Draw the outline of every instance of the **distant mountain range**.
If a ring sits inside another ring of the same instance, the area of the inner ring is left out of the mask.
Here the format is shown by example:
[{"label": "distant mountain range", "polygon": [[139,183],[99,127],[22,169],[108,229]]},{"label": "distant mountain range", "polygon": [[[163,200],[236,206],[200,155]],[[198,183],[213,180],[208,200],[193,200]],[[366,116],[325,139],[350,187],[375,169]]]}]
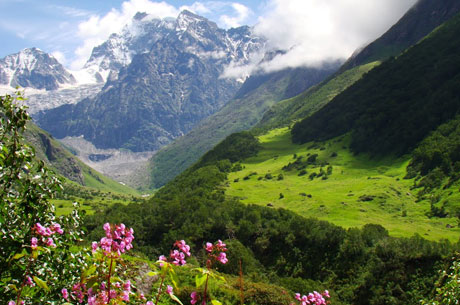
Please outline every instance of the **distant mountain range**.
[{"label": "distant mountain range", "polygon": [[[233,97],[242,84],[236,80],[221,78],[224,68],[232,62],[247,63],[254,54],[262,50],[265,40],[253,35],[249,27],[243,27],[227,30],[219,29],[215,23],[185,10],[175,19],[152,19],[148,14],[136,14],[134,25],[146,30],[139,36],[130,36],[126,29],[121,35],[113,34],[107,42],[96,48],[86,67],[97,66],[111,75],[101,92],[94,98],[86,99],[75,105],[66,105],[46,112],[38,116],[38,124],[58,138],[82,135],[99,148],[122,148],[137,152],[157,150],[175,138],[188,132],[202,119],[214,113]],[[129,51],[135,47],[139,48],[136,54]],[[126,62],[130,62],[128,66],[122,67]],[[121,67],[118,73],[113,71]],[[144,52],[148,45],[148,52]]]}]

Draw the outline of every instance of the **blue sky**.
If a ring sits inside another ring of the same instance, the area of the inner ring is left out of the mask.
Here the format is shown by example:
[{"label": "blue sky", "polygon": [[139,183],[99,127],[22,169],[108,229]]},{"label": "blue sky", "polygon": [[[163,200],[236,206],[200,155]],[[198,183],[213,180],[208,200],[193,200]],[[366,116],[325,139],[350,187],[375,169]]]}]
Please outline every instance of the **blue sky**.
[{"label": "blue sky", "polygon": [[256,32],[267,37],[272,47],[291,51],[276,64],[276,69],[301,65],[313,65],[331,58],[347,58],[355,50],[376,38],[397,21],[417,0],[232,0],[188,0],[184,1],[172,0],[157,1],[153,0],[0,0],[0,58],[28,47],[37,47],[53,55],[67,67],[75,70],[80,68],[88,58],[93,47],[102,43],[111,33],[120,31],[122,26],[130,21],[136,11],[145,11],[158,17],[177,16],[178,12],[185,8],[216,22],[220,27],[227,28],[242,25],[255,25]]}]

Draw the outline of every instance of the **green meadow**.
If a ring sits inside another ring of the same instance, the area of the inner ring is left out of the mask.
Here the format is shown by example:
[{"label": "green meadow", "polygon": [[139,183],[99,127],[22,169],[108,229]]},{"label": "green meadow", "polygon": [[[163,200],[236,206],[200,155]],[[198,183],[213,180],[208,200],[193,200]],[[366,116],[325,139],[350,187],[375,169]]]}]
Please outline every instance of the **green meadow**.
[{"label": "green meadow", "polygon": [[[426,199],[418,199],[417,194],[420,189],[413,189],[414,179],[404,179],[406,168],[410,160],[409,156],[398,158],[372,159],[366,155],[353,155],[348,148],[349,138],[344,136],[322,143],[307,143],[303,145],[292,144],[288,127],[273,130],[259,138],[262,148],[256,157],[248,158],[241,164],[244,169],[230,174],[226,188],[226,194],[237,197],[244,203],[288,209],[306,217],[314,217],[331,222],[346,228],[362,226],[369,223],[380,224],[386,228],[393,237],[409,237],[417,233],[430,240],[448,239],[454,242],[458,242],[460,231],[457,218],[430,218],[426,215],[430,210],[430,201]],[[459,198],[458,189],[449,193],[451,202]]]}]

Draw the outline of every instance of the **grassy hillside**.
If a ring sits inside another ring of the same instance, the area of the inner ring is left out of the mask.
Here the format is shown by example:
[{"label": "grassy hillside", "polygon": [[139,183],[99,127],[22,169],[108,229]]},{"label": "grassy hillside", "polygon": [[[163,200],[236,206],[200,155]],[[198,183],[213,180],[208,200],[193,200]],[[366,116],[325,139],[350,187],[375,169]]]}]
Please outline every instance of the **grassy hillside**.
[{"label": "grassy hillside", "polygon": [[121,184],[105,176],[81,162],[59,142],[54,139],[45,131],[41,129],[29,121],[25,135],[26,140],[34,147],[38,158],[43,161],[58,174],[73,182],[83,186],[107,192],[111,192],[134,195],[139,194],[136,190]]},{"label": "grassy hillside", "polygon": [[[274,130],[260,137],[262,148],[258,155],[242,162],[243,170],[228,175],[227,195],[238,197],[243,203],[289,209],[305,217],[316,217],[344,227],[361,227],[368,223],[382,224],[393,236],[408,237],[417,233],[428,239],[435,240],[446,238],[457,242],[459,234],[458,219],[453,215],[443,218],[430,218],[426,215],[430,212],[430,200],[426,198],[421,200],[417,197],[418,189],[412,189],[414,179],[404,179],[409,161],[408,157],[397,158],[373,159],[366,155],[355,156],[348,150],[349,136],[345,136],[322,143],[308,143],[301,145],[291,144],[289,130],[284,128]],[[458,187],[454,186],[440,194],[453,205],[460,207]],[[307,160],[314,155],[318,155],[315,162]],[[282,168],[291,164],[290,169]],[[317,177],[311,177],[315,172]],[[302,173],[303,166],[306,172]],[[318,177],[323,170],[324,174]],[[456,228],[446,228],[451,226]]]},{"label": "grassy hillside", "polygon": [[195,162],[206,152],[232,133],[247,130],[259,122],[266,110],[281,100],[294,96],[323,80],[328,76],[336,71],[338,65],[333,65],[320,70],[303,68],[289,69],[248,79],[236,97],[228,103],[218,112],[204,120],[188,134],[178,139],[158,152],[152,159],[152,187],[157,188],[162,186]]},{"label": "grassy hillside", "polygon": [[259,123],[254,128],[258,130],[267,130],[279,127],[287,126],[297,120],[302,119],[314,113],[323,107],[337,95],[361,78],[364,74],[368,72],[380,63],[374,62],[365,65],[353,68],[342,73],[331,79],[311,88],[297,96],[277,103],[266,112]]}]

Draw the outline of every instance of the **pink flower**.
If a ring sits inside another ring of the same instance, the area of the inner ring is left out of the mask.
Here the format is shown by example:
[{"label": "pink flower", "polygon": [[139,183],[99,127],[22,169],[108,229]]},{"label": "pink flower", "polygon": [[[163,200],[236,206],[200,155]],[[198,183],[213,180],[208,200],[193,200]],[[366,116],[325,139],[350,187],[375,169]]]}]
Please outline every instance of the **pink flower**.
[{"label": "pink flower", "polygon": [[225,252],[221,252],[218,257],[217,260],[221,262],[222,264],[226,264],[228,261],[227,256],[226,258],[226,254]]},{"label": "pink flower", "polygon": [[218,240],[217,245],[217,247],[221,248],[225,248],[226,246],[227,245],[220,240]]},{"label": "pink flower", "polygon": [[300,293],[296,293],[295,295],[295,299],[299,301],[301,301],[301,298]]},{"label": "pink flower", "polygon": [[111,299],[115,299],[117,296],[117,292],[114,290],[110,290],[110,297]]},{"label": "pink flower", "polygon": [[196,291],[193,291],[190,296],[191,296],[191,302],[190,302],[192,305],[196,303],[197,303],[198,299],[198,295]]},{"label": "pink flower", "polygon": [[27,276],[26,279],[26,285],[32,287],[36,286],[35,285],[35,284],[30,276]]},{"label": "pink flower", "polygon": [[17,304],[13,301],[9,301],[8,305],[15,305]]},{"label": "pink flower", "polygon": [[36,237],[32,237],[31,242],[31,247],[32,249],[36,249],[38,246],[38,239]]},{"label": "pink flower", "polygon": [[123,289],[126,291],[130,292],[131,290],[131,284],[130,280],[127,280],[126,283],[123,284]]},{"label": "pink flower", "polygon": [[160,267],[163,267],[164,265],[165,264],[161,262],[167,262],[167,260],[165,256],[164,255],[160,255],[158,260],[160,261]]},{"label": "pink flower", "polygon": [[56,244],[54,242],[53,238],[48,238],[46,241],[46,245],[52,247],[56,248]]},{"label": "pink flower", "polygon": [[173,287],[169,285],[167,285],[166,293],[170,295],[174,294],[173,293]]},{"label": "pink flower", "polygon": [[62,295],[65,300],[68,300],[69,294],[67,290],[68,289],[63,288],[61,291]]},{"label": "pink flower", "polygon": [[61,227],[61,225],[57,223],[53,223],[51,226],[51,230],[54,232],[60,234],[61,236],[64,232]]},{"label": "pink flower", "polygon": [[98,247],[99,247],[97,242],[92,242],[92,253],[95,253],[97,251]]},{"label": "pink flower", "polygon": [[325,290],[322,295],[327,298],[330,298],[329,291],[327,290]]},{"label": "pink flower", "polygon": [[35,226],[35,230],[37,233],[38,234],[42,236],[50,236],[51,234],[50,235],[50,230],[44,227],[39,223],[36,223]]},{"label": "pink flower", "polygon": [[213,248],[213,244],[209,242],[207,242],[206,245],[206,251],[210,253],[212,252]]},{"label": "pink flower", "polygon": [[188,256],[192,255],[190,253],[190,246],[187,245],[184,240],[182,240],[177,242],[176,243],[176,244],[180,250],[181,251],[183,252]]},{"label": "pink flower", "polygon": [[123,291],[122,298],[123,301],[129,302],[129,291]]},{"label": "pink flower", "polygon": [[155,304],[151,301],[149,301],[145,304],[148,305],[153,305]]},{"label": "pink flower", "polygon": [[92,297],[88,297],[88,305],[97,305],[97,296],[90,296]]}]

